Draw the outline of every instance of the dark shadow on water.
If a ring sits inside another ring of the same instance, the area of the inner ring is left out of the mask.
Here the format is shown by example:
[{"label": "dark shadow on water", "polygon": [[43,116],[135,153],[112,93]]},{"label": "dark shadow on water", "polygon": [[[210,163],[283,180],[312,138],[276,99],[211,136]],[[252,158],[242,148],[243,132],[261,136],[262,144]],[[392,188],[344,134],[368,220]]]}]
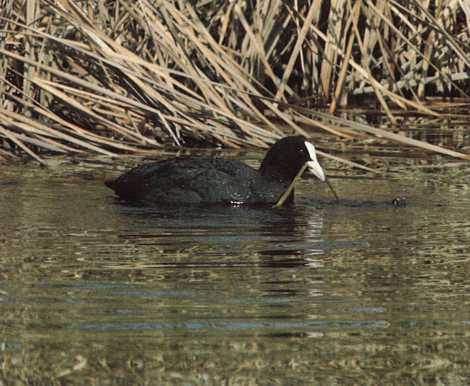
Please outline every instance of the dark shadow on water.
[{"label": "dark shadow on water", "polygon": [[356,216],[362,210],[374,210],[379,211],[383,208],[395,209],[391,202],[343,200],[339,202],[332,200],[303,200],[299,203],[281,208],[237,206],[213,206],[193,205],[181,207],[172,206],[163,208],[127,205],[117,202],[112,208],[116,213],[116,218],[125,223],[117,237],[123,242],[146,247],[156,246],[166,253],[180,253],[180,259],[159,259],[158,266],[185,268],[193,267],[218,268],[255,266],[262,267],[278,267],[315,266],[316,257],[337,249],[367,247],[368,243],[361,237],[342,239],[333,239],[325,236],[325,224],[330,222],[329,217]]},{"label": "dark shadow on water", "polygon": [[293,232],[297,223],[301,223],[307,217],[312,217],[321,218],[322,214],[319,205],[308,208],[304,206],[299,207],[295,205],[288,206],[281,208],[273,208],[269,206],[251,206],[203,205],[192,205],[172,206],[152,207],[140,205],[131,205],[127,203],[117,202],[113,208],[122,216],[128,216],[130,221],[142,221],[157,224],[164,222],[170,228],[175,227],[190,228],[196,230],[200,227],[209,228],[213,227],[216,228],[227,226],[232,226],[236,228],[243,228],[248,225],[255,227],[266,227],[273,226],[273,230],[276,225],[284,224],[283,230],[287,232],[291,226]]}]

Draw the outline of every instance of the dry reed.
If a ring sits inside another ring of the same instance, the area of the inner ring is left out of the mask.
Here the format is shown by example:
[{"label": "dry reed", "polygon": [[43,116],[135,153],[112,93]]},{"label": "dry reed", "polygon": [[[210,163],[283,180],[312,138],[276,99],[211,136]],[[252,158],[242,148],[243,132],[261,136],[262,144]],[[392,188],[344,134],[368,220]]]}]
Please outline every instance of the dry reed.
[{"label": "dry reed", "polygon": [[[229,1],[141,0],[137,3],[125,0],[111,2],[67,0],[0,0],[0,161],[26,154],[43,163],[43,154],[68,154],[92,152],[111,156],[126,153],[143,153],[170,143],[177,145],[216,144],[234,148],[247,145],[264,147],[288,132],[308,134],[311,129],[352,139],[367,134],[465,159],[470,156],[361,124],[344,120],[333,115],[338,107],[371,99],[382,107],[392,123],[396,120],[391,106],[437,116],[441,113],[423,102],[430,96],[470,98],[470,10],[467,1],[379,0],[297,0]],[[319,101],[330,106],[330,114],[316,112]]]}]

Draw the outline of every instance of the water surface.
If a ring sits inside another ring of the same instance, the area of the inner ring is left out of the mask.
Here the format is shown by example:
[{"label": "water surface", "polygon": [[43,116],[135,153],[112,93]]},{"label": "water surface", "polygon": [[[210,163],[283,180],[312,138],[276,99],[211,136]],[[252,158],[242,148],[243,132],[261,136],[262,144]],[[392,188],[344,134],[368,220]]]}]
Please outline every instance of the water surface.
[{"label": "water surface", "polygon": [[[326,187],[311,180],[302,181],[297,191],[297,203],[291,208],[145,208],[122,205],[102,183],[105,176],[116,172],[112,165],[82,160],[78,165],[63,161],[49,171],[30,165],[5,166],[0,170],[0,361],[0,384],[150,385],[434,384],[465,385],[470,384],[470,264],[469,260],[470,218],[469,167],[403,170],[389,178],[341,178],[331,180],[342,200],[335,204]],[[391,204],[394,197],[405,197],[407,205],[399,208]]]}]

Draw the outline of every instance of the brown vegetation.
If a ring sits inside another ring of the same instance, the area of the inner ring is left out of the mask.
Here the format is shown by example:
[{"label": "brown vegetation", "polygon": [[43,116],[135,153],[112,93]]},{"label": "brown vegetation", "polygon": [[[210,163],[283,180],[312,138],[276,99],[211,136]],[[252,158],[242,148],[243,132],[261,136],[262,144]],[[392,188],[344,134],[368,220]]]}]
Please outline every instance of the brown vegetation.
[{"label": "brown vegetation", "polygon": [[[470,98],[470,10],[467,1],[399,0],[312,0],[308,1],[260,0],[172,0],[158,1],[0,0],[0,160],[27,154],[40,161],[42,154],[92,152],[110,155],[145,152],[170,143],[177,145],[218,144],[230,147],[265,146],[287,132],[309,133],[313,129],[351,139],[365,135],[384,138],[462,158],[468,156],[366,125],[334,117],[338,106],[371,101],[384,111],[392,125],[396,119],[392,107],[441,117],[442,111],[425,101],[429,96]],[[329,106],[329,113],[318,112],[320,106]]]}]

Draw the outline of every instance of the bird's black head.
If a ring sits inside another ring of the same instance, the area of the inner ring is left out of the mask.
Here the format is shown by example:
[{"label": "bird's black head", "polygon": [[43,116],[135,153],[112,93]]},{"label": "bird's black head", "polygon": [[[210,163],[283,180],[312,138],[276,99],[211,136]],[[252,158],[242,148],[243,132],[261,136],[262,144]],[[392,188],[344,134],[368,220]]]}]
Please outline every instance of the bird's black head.
[{"label": "bird's black head", "polygon": [[260,174],[271,177],[286,183],[290,183],[306,162],[308,165],[308,169],[318,178],[323,181],[325,180],[325,175],[323,170],[318,162],[314,145],[307,141],[304,136],[290,136],[283,138],[274,144],[268,151],[260,167]]}]

